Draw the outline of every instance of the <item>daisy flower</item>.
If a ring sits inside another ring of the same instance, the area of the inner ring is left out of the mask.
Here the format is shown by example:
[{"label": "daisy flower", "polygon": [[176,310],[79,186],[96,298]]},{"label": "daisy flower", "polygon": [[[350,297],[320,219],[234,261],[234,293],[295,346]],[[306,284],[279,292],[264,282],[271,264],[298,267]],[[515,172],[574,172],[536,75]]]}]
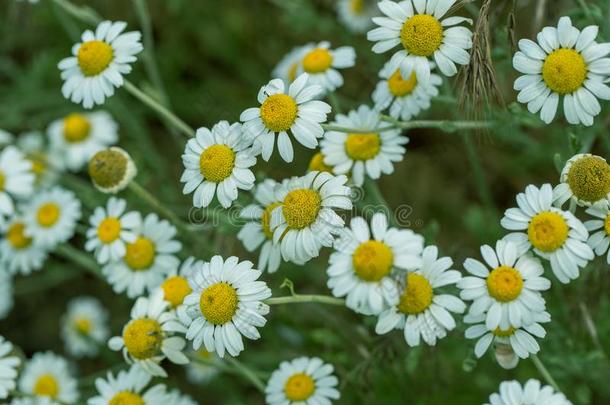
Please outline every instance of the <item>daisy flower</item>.
[{"label": "daisy flower", "polygon": [[111,349],[117,351],[121,350],[125,359],[128,363],[137,365],[153,376],[167,377],[167,374],[160,364],[166,357],[174,364],[188,364],[188,359],[182,352],[185,346],[185,341],[182,337],[173,335],[177,333],[184,333],[185,329],[178,321],[168,307],[170,305],[164,300],[162,290],[158,289],[148,297],[139,297],[132,308],[131,313],[131,319],[123,328],[122,335],[113,337],[109,340],[108,344]]},{"label": "daisy flower", "polygon": [[468,50],[472,47],[472,31],[458,24],[465,22],[472,24],[472,20],[461,17],[454,17],[442,19],[457,0],[410,0],[398,2],[384,0],[378,3],[378,7],[385,16],[373,18],[373,22],[380,26],[368,32],[367,39],[377,43],[372,47],[374,53],[383,53],[400,44],[403,48],[394,54],[389,63],[391,72],[399,68],[403,78],[411,78],[412,72],[416,74],[418,80],[423,83],[430,82],[432,57],[441,72],[446,76],[454,76],[457,72],[456,64],[463,65],[469,65],[470,57]]},{"label": "daisy flower", "polygon": [[529,250],[532,246],[534,252],[539,256],[550,261],[552,271],[563,284],[579,277],[579,268],[584,268],[588,262],[594,258],[594,254],[591,248],[586,244],[588,233],[583,223],[571,213],[552,206],[553,192],[550,184],[544,184],[541,188],[531,185],[527,186],[525,192],[517,195],[518,208],[511,208],[506,211],[501,221],[502,227],[513,232],[508,234],[504,239],[515,243],[519,251]]},{"label": "daisy flower", "polygon": [[1,320],[7,317],[13,307],[14,302],[13,295],[13,278],[11,274],[5,269],[0,271],[0,320]]},{"label": "daisy flower", "polygon": [[72,55],[60,61],[58,67],[61,71],[61,77],[64,82],[62,92],[65,98],[88,109],[96,104],[100,105],[104,103],[106,97],[111,97],[114,93],[114,89],[122,86],[124,82],[123,76],[131,72],[131,64],[136,61],[136,55],[144,49],[141,43],[141,33],[136,31],[123,33],[127,24],[121,21],[117,22],[103,21],[97,27],[95,31],[87,30],[81,35],[81,41],[72,47]]},{"label": "daisy flower", "polygon": [[319,96],[323,90],[321,86],[309,84],[309,75],[301,73],[288,88],[288,93],[284,93],[286,87],[282,79],[274,79],[260,89],[258,96],[258,101],[262,106],[247,109],[241,114],[240,119],[243,123],[244,132],[253,140],[256,150],[261,149],[263,159],[268,162],[273,152],[277,133],[277,142],[280,155],[285,162],[292,162],[294,153],[291,139],[288,134],[289,131],[298,142],[307,148],[313,149],[319,144],[317,139],[323,137],[324,131],[320,124],[326,121],[327,114],[331,111],[330,105],[314,98]]},{"label": "daisy flower", "polygon": [[102,207],[97,207],[89,220],[91,228],[87,232],[87,241],[84,248],[88,251],[93,251],[98,263],[103,265],[111,261],[117,261],[123,258],[126,253],[126,244],[135,242],[137,238],[137,233],[141,225],[142,219],[140,213],[133,211],[125,213],[126,201],[122,199],[111,197],[107,202],[106,208]]},{"label": "daisy flower", "polygon": [[331,254],[327,271],[329,279],[327,284],[335,297],[346,297],[346,306],[360,313],[377,315],[389,305],[392,305],[399,294],[398,287],[394,278],[422,265],[421,256],[424,239],[410,230],[400,230],[396,228],[388,228],[388,222],[384,213],[375,213],[371,219],[371,229],[363,217],[352,218],[349,228],[345,228],[334,244],[335,251]]},{"label": "daisy flower", "polygon": [[40,399],[55,401],[65,404],[73,404],[77,402],[79,395],[77,387],[77,381],[71,373],[67,361],[62,357],[50,352],[36,353],[25,365],[21,373],[18,385],[20,392],[25,394],[34,396]]},{"label": "daisy flower", "polygon": [[603,201],[605,202],[598,203],[590,207],[586,210],[586,213],[596,218],[595,219],[584,222],[585,227],[590,233],[587,243],[597,256],[607,255],[606,261],[610,265],[610,252],[608,249],[610,245],[610,209],[608,201]]},{"label": "daisy flower", "polygon": [[87,404],[92,405],[126,404],[133,405],[139,404],[152,405],[167,405],[169,397],[166,391],[165,385],[159,384],[147,389],[152,377],[139,367],[133,366],[128,370],[119,371],[116,377],[109,371],[106,378],[96,378],[95,385],[98,395],[88,399]]},{"label": "daisy flower", "polygon": [[367,31],[372,25],[371,19],[376,13],[372,1],[368,0],[339,0],[337,4],[337,11],[339,20],[351,31],[354,32],[359,33]]},{"label": "daisy flower", "polygon": [[461,279],[460,271],[450,269],[454,262],[448,257],[438,258],[438,250],[436,246],[428,246],[423,250],[421,265],[416,271],[408,272],[404,277],[404,284],[400,293],[392,297],[391,307],[380,314],[375,330],[379,334],[384,334],[394,329],[403,329],[405,340],[409,346],[419,346],[421,337],[428,345],[435,345],[437,340],[445,337],[456,325],[451,313],[463,313],[466,307],[460,299],[452,295],[436,293],[435,289],[449,285],[453,285]]},{"label": "daisy flower", "polygon": [[256,159],[248,143],[244,142],[241,124],[237,123],[231,125],[226,121],[220,121],[210,129],[205,128],[198,128],[196,136],[187,142],[182,159],[185,169],[181,177],[180,181],[184,183],[183,194],[189,194],[193,192],[193,205],[198,208],[207,207],[216,195],[220,204],[227,209],[238,196],[238,189],[249,190],[254,186],[255,177],[250,168],[256,164]]},{"label": "daisy flower", "polygon": [[162,283],[167,276],[179,266],[179,259],[173,255],[181,249],[181,243],[174,239],[177,232],[175,227],[165,220],[160,220],[156,214],[152,213],[145,217],[141,226],[133,232],[137,235],[135,240],[126,244],[124,257],[118,261],[108,263],[102,268],[102,272],[107,278],[116,293],[126,292],[128,297],[133,298],[142,295],[146,291],[151,292]]},{"label": "daisy flower", "polygon": [[136,175],[137,171],[135,164],[129,154],[121,148],[117,147],[111,147],[99,151],[91,158],[88,164],[88,173],[94,186],[100,191],[104,193],[116,194],[126,188]]},{"label": "daisy flower", "polygon": [[185,337],[193,342],[193,349],[198,350],[203,345],[208,352],[215,352],[222,358],[226,351],[232,356],[237,356],[244,348],[242,336],[255,341],[261,337],[256,327],[262,327],[267,323],[264,317],[269,311],[269,306],[261,302],[271,296],[271,291],[263,281],[255,281],[261,276],[261,271],[252,268],[252,263],[248,261],[239,262],[239,258],[232,256],[225,260],[216,254],[211,260],[198,266],[188,280],[193,292],[184,299],[184,304],[178,308],[177,313],[182,323],[189,326]]},{"label": "daisy flower", "polygon": [[275,199],[282,202],[271,213],[271,229],[273,233],[273,242],[279,243],[283,259],[297,263],[304,263],[311,259],[318,256],[322,246],[331,247],[335,237],[344,226],[344,220],[334,211],[339,209],[348,210],[352,209],[351,190],[346,184],[347,176],[334,176],[328,173],[322,173],[313,171],[306,174],[305,176],[291,179],[281,184],[276,190]]},{"label": "daisy flower", "polygon": [[327,131],[321,143],[321,150],[325,157],[324,163],[333,167],[334,173],[341,174],[352,173],[352,179],[357,186],[361,186],[364,182],[365,175],[373,179],[377,179],[383,174],[390,174],[394,172],[393,162],[401,162],[406,151],[404,145],[409,142],[409,138],[401,135],[401,129],[386,129],[392,124],[381,121],[381,116],[379,112],[362,104],[357,110],[350,111],[347,115],[339,114],[335,117],[335,121],[330,124],[355,129],[360,133],[348,133],[333,131]]},{"label": "daisy flower", "polygon": [[569,159],[566,163],[560,175],[560,184],[555,187],[553,191],[553,197],[555,204],[561,207],[566,201],[570,200],[570,211],[574,211],[576,205],[588,207],[597,203],[610,200],[610,166],[603,157],[588,154],[578,154]]},{"label": "daisy flower", "polygon": [[197,260],[193,257],[188,257],[181,265],[179,270],[175,269],[171,270],[166,279],[162,282],[161,287],[164,296],[164,300],[168,302],[171,309],[175,309],[183,303],[185,297],[189,295],[192,291],[188,281],[188,279],[192,273],[202,262],[201,260]]},{"label": "daisy flower", "polygon": [[5,223],[0,224],[0,230],[3,236],[0,240],[0,263],[9,273],[14,274],[18,273],[27,275],[34,271],[41,269],[48,256],[48,250],[40,245],[36,244],[28,234],[24,220],[18,216],[14,216]]},{"label": "daisy flower", "polygon": [[0,215],[9,216],[15,212],[15,200],[24,199],[28,197],[32,194],[34,188],[35,176],[32,170],[32,164],[15,146],[6,146],[0,153]]},{"label": "daisy flower", "polygon": [[531,379],[526,382],[525,386],[522,387],[520,383],[516,381],[505,381],[501,383],[499,393],[492,394],[489,398],[489,402],[483,405],[573,405],[561,392],[555,392],[551,386],[542,386],[539,380]]},{"label": "daisy flower", "polygon": [[257,268],[262,271],[266,270],[270,273],[276,272],[281,263],[281,258],[280,245],[273,241],[273,233],[270,226],[271,212],[282,203],[275,198],[275,189],[279,184],[271,179],[266,179],[256,187],[254,195],[256,203],[246,206],[240,213],[240,217],[249,220],[242,228],[236,236],[250,253],[262,246],[258,261]]},{"label": "daisy flower", "polygon": [[45,135],[38,131],[31,131],[21,134],[16,141],[16,145],[24,154],[27,160],[31,161],[32,167],[32,171],[35,176],[35,181],[34,185],[37,187],[47,187],[55,184],[60,172],[63,168],[63,158],[58,154],[56,150],[52,150],[47,143]]},{"label": "daisy flower", "polygon": [[308,171],[313,171],[333,173],[333,169],[331,166],[324,164],[325,157],[322,152],[317,152],[311,157],[308,167]]},{"label": "daisy flower", "polygon": [[528,105],[528,110],[534,114],[540,112],[540,117],[547,125],[555,118],[561,95],[563,98],[563,111],[569,124],[582,124],[590,127],[593,123],[593,118],[601,112],[601,107],[597,99],[610,100],[610,89],[604,82],[610,71],[610,59],[605,57],[610,53],[610,49],[607,43],[598,44],[595,40],[600,29],[596,26],[587,26],[581,31],[574,27],[569,17],[561,17],[557,27],[545,27],[537,36],[538,43],[524,38],[518,42],[520,50],[513,57],[513,67],[522,74],[514,83],[514,89],[519,92],[518,101]]},{"label": "daisy flower", "polygon": [[194,384],[203,384],[207,383],[219,373],[218,368],[213,365],[216,362],[220,360],[213,354],[204,349],[200,349],[196,351],[192,351],[192,356],[202,361],[195,360],[190,362],[186,369],[186,376],[189,381]]},{"label": "daisy flower", "polygon": [[439,95],[438,87],[442,84],[442,79],[439,75],[431,74],[429,82],[425,83],[419,82],[414,72],[405,80],[401,74],[400,69],[391,70],[390,62],[386,64],[379,74],[381,81],[379,81],[372,95],[376,110],[383,111],[389,107],[389,115],[395,118],[406,121],[410,120],[416,116],[422,111],[429,109],[431,105],[431,98]]},{"label": "daisy flower", "polygon": [[6,399],[11,391],[14,391],[16,387],[16,381],[18,373],[17,370],[21,363],[21,359],[16,356],[11,355],[13,350],[13,345],[2,336],[0,336],[0,399]]},{"label": "daisy flower", "polygon": [[286,88],[297,78],[298,68],[306,51],[311,47],[311,44],[304,45],[295,47],[281,59],[272,72],[272,77],[280,79],[284,81]]},{"label": "daisy flower", "polygon": [[26,227],[26,234],[33,239],[33,243],[47,248],[52,248],[58,244],[66,242],[73,237],[77,223],[81,216],[81,204],[72,191],[67,190],[60,187],[55,187],[36,194],[24,209],[24,220]]},{"label": "daisy flower", "polygon": [[478,316],[486,313],[485,323],[488,329],[493,330],[500,328],[505,331],[510,327],[518,327],[529,324],[533,321],[533,313],[545,310],[545,302],[540,292],[549,289],[551,284],[549,280],[542,277],[544,270],[539,260],[527,253],[519,254],[519,250],[514,243],[501,240],[496,243],[495,250],[488,245],[481,246],[480,251],[485,263],[475,259],[469,258],[464,262],[464,267],[470,275],[458,281],[457,286],[461,289],[460,298],[469,301],[473,301],[468,313],[473,316]]},{"label": "daisy flower", "polygon": [[355,66],[356,55],[353,47],[346,46],[340,47],[334,50],[330,49],[330,42],[324,41],[317,44],[309,44],[304,51],[302,60],[298,67],[298,74],[307,73],[309,76],[309,83],[313,85],[318,85],[322,87],[324,92],[331,92],[342,86],[344,81],[342,76],[337,69],[343,69]]},{"label": "daisy flower", "polygon": [[99,347],[104,345],[109,335],[108,326],[108,312],[96,298],[83,296],[74,299],[69,302],[67,312],[62,319],[62,327],[61,332],[65,347],[66,352],[76,357],[91,357],[96,355],[99,351]]},{"label": "daisy flower", "polygon": [[270,405],[311,404],[330,404],[332,400],[337,400],[341,397],[338,388],[338,379],[333,373],[334,367],[318,358],[299,357],[290,361],[283,361],[272,374],[265,389],[266,403]]}]

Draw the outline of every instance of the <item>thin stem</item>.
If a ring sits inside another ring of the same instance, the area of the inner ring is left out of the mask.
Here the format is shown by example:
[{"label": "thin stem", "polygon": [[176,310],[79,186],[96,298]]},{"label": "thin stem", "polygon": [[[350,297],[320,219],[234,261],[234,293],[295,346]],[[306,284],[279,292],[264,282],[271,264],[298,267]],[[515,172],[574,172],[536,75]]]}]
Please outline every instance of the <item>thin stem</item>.
[{"label": "thin stem", "polygon": [[462,133],[462,139],[466,149],[468,159],[470,163],[475,183],[479,197],[488,210],[495,215],[496,213],[496,209],[490,189],[485,177],[484,171],[477,152],[470,137]]},{"label": "thin stem", "polygon": [[264,301],[268,305],[291,304],[302,303],[319,303],[331,305],[345,306],[345,300],[329,296],[321,295],[306,295],[296,294],[291,296],[279,297],[270,298]]},{"label": "thin stem", "polygon": [[186,223],[179,218],[174,212],[169,209],[155,197],[135,181],[132,181],[129,185],[130,190],[132,191],[152,207],[156,211],[161,215],[169,220],[177,227],[182,230],[191,231],[191,227]]},{"label": "thin stem", "polygon": [[92,9],[86,6],[78,6],[66,0],[54,0],[55,4],[56,4],[62,8],[69,14],[80,21],[90,25],[95,25],[102,21],[101,17]]},{"label": "thin stem", "polygon": [[68,244],[64,244],[58,246],[55,252],[59,255],[69,260],[74,262],[88,271],[100,279],[105,280],[105,278],[102,274],[98,265],[97,262],[88,255],[82,251]]},{"label": "thin stem", "polygon": [[[376,181],[367,178],[363,186],[365,193],[365,197],[369,197],[369,202],[375,205],[373,208],[377,210],[379,207],[377,206],[383,206],[386,211],[386,213],[388,220],[392,225],[396,225],[396,221],[395,216],[386,200],[381,192],[378,185]],[[366,205],[363,207],[366,208]]]},{"label": "thin stem", "polygon": [[330,103],[334,113],[336,114],[340,114],[342,112],[340,103],[336,93],[334,92],[330,92],[327,97],[328,97],[329,104]]},{"label": "thin stem", "polygon": [[590,313],[590,312],[584,302],[580,302],[579,305],[587,331],[591,337],[593,343],[597,350],[601,352],[605,357],[606,355],[605,351],[599,339],[599,336],[597,332],[597,329]]},{"label": "thin stem", "polygon": [[255,372],[236,359],[228,356],[227,361],[230,363],[247,379],[263,394],[265,390],[265,385],[261,379],[257,376]]},{"label": "thin stem", "polygon": [[[361,133],[365,134],[367,133],[371,133],[371,129],[361,129],[351,128],[340,126],[328,124],[322,124],[323,129],[327,131],[333,131],[347,133]],[[381,128],[374,130],[378,132],[383,132],[391,130],[394,130],[398,127],[391,125],[393,126],[389,126]]]},{"label": "thin stem", "polygon": [[492,128],[496,123],[492,121],[461,121],[439,120],[401,121],[389,116],[382,115],[382,120],[393,124],[398,128],[405,129],[428,128],[435,128],[447,132],[454,132],[461,129],[487,129]]},{"label": "thin stem", "polygon": [[541,375],[547,383],[553,387],[556,391],[561,392],[561,391],[557,383],[554,379],[550,373],[538,357],[537,355],[533,354],[531,357],[534,364]]}]

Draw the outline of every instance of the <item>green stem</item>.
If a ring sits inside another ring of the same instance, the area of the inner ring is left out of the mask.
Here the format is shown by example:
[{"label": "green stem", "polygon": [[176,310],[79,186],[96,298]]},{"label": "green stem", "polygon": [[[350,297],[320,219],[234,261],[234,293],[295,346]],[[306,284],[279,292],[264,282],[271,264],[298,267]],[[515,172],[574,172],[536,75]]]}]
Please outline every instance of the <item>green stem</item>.
[{"label": "green stem", "polygon": [[192,231],[191,227],[186,223],[179,218],[174,212],[169,209],[155,197],[135,181],[132,181],[128,186],[131,191],[138,196],[148,204],[158,213],[169,220],[178,228],[182,230],[188,231]]},{"label": "green stem", "polygon": [[470,163],[477,191],[482,202],[489,211],[495,215],[498,214],[492,197],[492,194],[486,181],[484,171],[477,152],[470,137],[462,133],[462,139],[466,149],[468,159]]},{"label": "green stem", "polygon": [[492,121],[461,121],[439,120],[401,121],[389,116],[382,115],[382,121],[393,123],[395,127],[403,129],[432,128],[439,129],[445,132],[454,132],[463,129],[487,129],[492,128],[496,123]]},{"label": "green stem", "polygon": [[[363,188],[365,193],[365,197],[368,197],[369,202],[376,206],[372,208],[378,209],[378,206],[382,206],[385,207],[388,220],[390,224],[395,226],[396,224],[395,216],[389,205],[380,190],[378,186],[377,182],[371,179],[367,178],[363,184]],[[366,205],[364,203],[362,207],[366,209]]]},{"label": "green stem", "polygon": [[255,372],[236,359],[228,356],[227,361],[230,363],[247,379],[263,394],[265,390],[265,385],[261,379],[257,376]]},{"label": "green stem", "polygon": [[63,244],[58,246],[55,252],[59,255],[77,264],[85,269],[100,279],[105,280],[105,278],[101,272],[99,266],[95,260],[88,255],[82,251],[68,244]]},{"label": "green stem", "polygon": [[304,303],[319,303],[331,305],[345,306],[345,300],[329,296],[321,295],[308,295],[294,294],[296,295],[281,297],[277,297],[269,298],[263,302],[269,305],[289,304]]},{"label": "green stem", "polygon": [[87,24],[91,25],[95,25],[102,21],[102,19],[94,10],[89,7],[85,6],[78,6],[66,0],[53,0],[55,4],[59,6],[75,18]]},{"label": "green stem", "polygon": [[534,364],[541,375],[547,383],[553,387],[556,391],[561,392],[558,385],[550,373],[546,368],[537,355],[533,354],[531,357]]},{"label": "green stem", "polygon": [[329,92],[327,96],[330,104],[335,115],[340,113],[342,112],[340,103],[338,99],[337,94],[334,92]]}]

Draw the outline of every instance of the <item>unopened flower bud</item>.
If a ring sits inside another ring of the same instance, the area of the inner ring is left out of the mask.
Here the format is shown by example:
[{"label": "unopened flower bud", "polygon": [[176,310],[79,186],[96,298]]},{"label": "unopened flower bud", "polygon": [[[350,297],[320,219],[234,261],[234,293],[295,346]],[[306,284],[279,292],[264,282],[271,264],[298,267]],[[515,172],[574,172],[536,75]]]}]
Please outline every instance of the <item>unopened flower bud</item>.
[{"label": "unopened flower bud", "polygon": [[136,167],[132,159],[126,151],[118,147],[110,147],[110,148],[99,151],[89,160],[88,171],[93,183],[96,188],[105,193],[109,193],[114,194],[124,189],[131,181],[137,173]]}]

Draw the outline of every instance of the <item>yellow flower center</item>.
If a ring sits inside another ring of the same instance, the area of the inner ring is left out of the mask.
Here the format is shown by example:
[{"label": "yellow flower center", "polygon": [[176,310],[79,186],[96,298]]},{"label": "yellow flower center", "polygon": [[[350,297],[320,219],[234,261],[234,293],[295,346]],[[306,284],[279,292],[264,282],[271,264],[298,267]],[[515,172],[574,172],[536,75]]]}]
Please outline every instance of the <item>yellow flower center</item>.
[{"label": "yellow flower center", "polygon": [[216,183],[220,183],[232,174],[235,162],[235,153],[229,146],[222,144],[217,144],[211,146],[204,150],[200,157],[200,171],[206,180]]},{"label": "yellow flower center", "polygon": [[164,292],[164,296],[165,300],[169,302],[175,308],[182,304],[184,298],[192,292],[192,290],[189,285],[187,279],[181,276],[174,276],[165,280],[162,284],[162,288]]},{"label": "yellow flower center", "polygon": [[379,153],[381,146],[381,141],[378,133],[351,133],[347,135],[346,146],[346,152],[349,157],[354,160],[360,160],[365,161],[374,158]]},{"label": "yellow flower center", "polygon": [[497,328],[491,333],[497,337],[509,337],[513,335],[516,330],[517,329],[511,326],[508,329],[504,330]]},{"label": "yellow flower center", "polygon": [[1,170],[0,172],[0,191],[3,191],[5,187],[5,183],[6,181],[4,173]]},{"label": "yellow flower center", "polygon": [[77,143],[82,141],[89,137],[91,129],[91,125],[88,119],[84,115],[76,113],[72,113],[65,118],[63,124],[64,124],[63,133],[64,138],[66,142],[71,143]]},{"label": "yellow flower center", "polygon": [[532,245],[539,250],[545,252],[553,252],[562,246],[568,237],[569,228],[563,216],[555,212],[546,211],[548,212],[542,212],[533,217],[528,226],[528,238]]},{"label": "yellow flower center", "polygon": [[355,14],[362,14],[364,7],[364,0],[351,0],[350,3],[350,10]]},{"label": "yellow flower center", "polygon": [[303,59],[303,69],[308,73],[319,73],[324,72],[330,68],[333,60],[332,54],[327,49],[323,48],[316,48],[305,55]]},{"label": "yellow flower center", "polygon": [[324,161],[324,156],[321,152],[317,152],[311,159],[309,165],[309,171],[313,171],[326,172],[332,173],[332,167],[325,164]]},{"label": "yellow flower center", "polygon": [[207,287],[202,293],[200,299],[200,308],[201,312],[207,321],[215,325],[222,325],[231,321],[237,310],[239,300],[235,288],[225,282],[220,282]]},{"label": "yellow flower center", "polygon": [[296,373],[289,377],[286,382],[284,388],[284,392],[287,398],[291,401],[304,401],[310,397],[314,393],[315,387],[315,383],[312,377],[304,373]]},{"label": "yellow flower center", "polygon": [[7,239],[14,249],[23,249],[29,247],[33,240],[25,235],[25,227],[24,223],[20,222],[14,222],[9,228],[7,232]]},{"label": "yellow flower center", "polygon": [[261,106],[260,111],[261,119],[267,128],[274,132],[280,132],[288,130],[296,120],[298,109],[297,105],[294,99],[288,95],[284,94],[276,94],[268,97]]},{"label": "yellow flower center", "polygon": [[397,306],[398,310],[405,314],[414,315],[424,312],[431,304],[433,299],[433,290],[431,284],[424,276],[413,273],[409,273],[406,280],[407,281],[406,288],[404,289]]},{"label": "yellow flower center", "polygon": [[321,197],[318,192],[311,189],[298,189],[292,191],[287,194],[284,200],[282,210],[288,226],[291,229],[302,229],[312,225],[315,221],[321,208]]},{"label": "yellow flower center", "polygon": [[394,257],[392,251],[385,243],[374,240],[370,240],[360,244],[353,253],[352,260],[354,270],[357,276],[364,281],[373,282],[379,281],[384,277],[389,274],[393,266],[393,261]]},{"label": "yellow flower center", "polygon": [[146,359],[152,357],[158,353],[163,340],[163,333],[160,325],[156,320],[145,318],[130,321],[123,332],[123,338],[125,346],[130,355],[137,359]]},{"label": "yellow flower center", "polygon": [[604,229],[607,235],[610,236],[610,214],[608,214],[605,219],[604,222]]},{"label": "yellow flower center", "polygon": [[573,194],[579,199],[588,202],[593,203],[606,197],[610,192],[610,165],[603,159],[597,156],[584,156],[574,161],[569,170],[567,176],[567,181]]},{"label": "yellow flower center", "polygon": [[56,398],[59,392],[59,385],[57,379],[51,374],[42,374],[36,381],[33,388],[34,395],[55,398]]},{"label": "yellow flower center", "polygon": [[429,57],[438,49],[442,42],[443,36],[443,28],[440,22],[433,16],[425,14],[417,14],[405,21],[400,32],[401,41],[405,49],[412,55]]},{"label": "yellow flower center", "polygon": [[126,248],[125,261],[132,270],[139,271],[148,269],[153,263],[156,255],[154,243],[150,239],[139,236],[135,242],[127,244]]},{"label": "yellow flower center", "polygon": [[548,55],[543,64],[542,71],[542,76],[545,82],[550,89],[560,94],[570,94],[582,87],[587,75],[588,70],[584,58],[575,49],[566,49],[562,48],[554,51]]},{"label": "yellow flower center", "polygon": [[46,166],[45,162],[43,158],[30,158],[29,161],[31,162],[32,166],[32,171],[38,179],[42,177],[42,176],[46,170]]},{"label": "yellow flower center", "polygon": [[103,220],[99,223],[97,231],[98,237],[102,243],[107,244],[114,242],[115,240],[119,238],[121,230],[121,224],[119,220],[115,217],[108,217]]},{"label": "yellow flower center", "polygon": [[113,59],[114,51],[110,45],[100,40],[94,40],[83,43],[80,47],[77,53],[77,58],[80,69],[84,76],[95,76],[104,71],[109,65]]},{"label": "yellow flower center", "polygon": [[88,335],[91,332],[92,326],[90,319],[86,318],[78,318],[74,320],[74,329],[79,333],[84,335]]},{"label": "yellow flower center", "polygon": [[523,280],[521,275],[515,268],[507,266],[501,266],[494,269],[487,277],[486,282],[489,294],[498,301],[503,302],[510,302],[517,298],[520,294],[523,287]]},{"label": "yellow flower center", "polygon": [[400,72],[400,70],[396,70],[390,77],[388,80],[388,86],[390,93],[396,97],[402,97],[408,95],[412,93],[417,84],[417,79],[415,73],[412,73],[408,80],[404,80]]},{"label": "yellow flower center", "polygon": [[124,154],[115,149],[107,149],[97,152],[90,160],[88,166],[88,172],[92,180],[99,186],[105,188],[109,188],[118,185],[124,178],[127,171],[128,160]]},{"label": "yellow flower center", "polygon": [[273,232],[270,227],[271,215],[274,209],[282,204],[279,202],[275,202],[268,205],[261,216],[261,223],[264,235],[269,239],[273,239]]},{"label": "yellow flower center", "polygon": [[53,203],[47,203],[40,206],[37,212],[37,222],[43,227],[50,227],[56,224],[56,223],[60,217],[60,208],[57,204]]},{"label": "yellow flower center", "polygon": [[291,83],[296,79],[298,68],[298,63],[293,63],[290,67],[288,71],[288,78]]},{"label": "yellow flower center", "polygon": [[143,399],[140,395],[127,391],[121,391],[116,394],[112,397],[108,403],[108,405],[146,405]]}]

